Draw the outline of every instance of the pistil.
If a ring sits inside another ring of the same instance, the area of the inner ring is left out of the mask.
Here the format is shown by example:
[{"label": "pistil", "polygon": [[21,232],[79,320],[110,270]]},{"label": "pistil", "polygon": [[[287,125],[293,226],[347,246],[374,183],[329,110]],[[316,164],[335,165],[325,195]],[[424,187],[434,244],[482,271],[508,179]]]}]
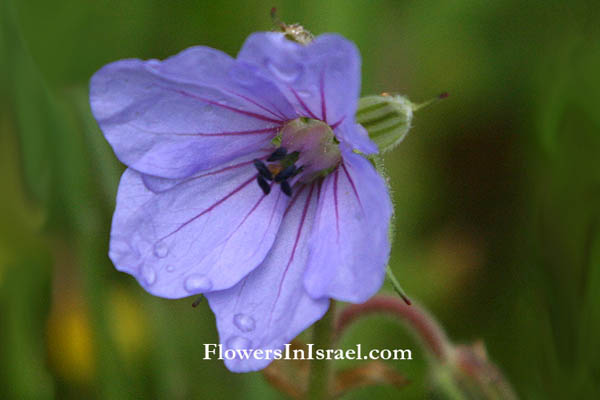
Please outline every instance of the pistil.
[{"label": "pistil", "polygon": [[264,161],[258,159],[254,160],[254,165],[258,172],[257,181],[260,187],[267,196],[270,192],[273,183],[278,183],[283,193],[292,196],[292,186],[290,182],[294,177],[299,176],[295,182],[308,183],[318,178],[325,176],[334,170],[339,165],[341,158],[338,142],[330,126],[321,121],[302,117],[289,122],[281,129],[278,143],[281,145]]}]

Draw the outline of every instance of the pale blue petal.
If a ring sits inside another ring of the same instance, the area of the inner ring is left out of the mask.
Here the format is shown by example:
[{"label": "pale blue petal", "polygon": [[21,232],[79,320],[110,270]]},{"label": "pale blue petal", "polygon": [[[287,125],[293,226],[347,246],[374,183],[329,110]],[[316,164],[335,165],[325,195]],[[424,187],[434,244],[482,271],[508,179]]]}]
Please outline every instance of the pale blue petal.
[{"label": "pale blue petal", "polygon": [[119,159],[128,166],[143,173],[168,178],[180,178],[189,176],[198,171],[214,167],[260,148],[270,141],[284,122],[297,116],[293,108],[273,83],[256,72],[257,67],[242,61],[238,62],[223,53],[205,47],[195,47],[162,62],[155,60],[143,61],[135,59],[117,61],[104,67],[93,76],[90,83],[90,102],[93,114]]},{"label": "pale blue petal", "polygon": [[200,173],[186,179],[170,181],[165,179],[142,176],[139,172],[128,169],[122,177],[117,198],[117,207],[113,218],[110,247],[110,256],[117,269],[133,275],[148,292],[161,297],[178,298],[228,288],[234,285],[262,262],[274,242],[288,199],[278,189],[266,197],[255,181],[256,172],[251,160],[266,153],[255,153],[236,160],[224,166]]},{"label": "pale blue petal", "polygon": [[[354,125],[354,118],[360,93],[360,55],[354,44],[341,36],[334,34],[326,34],[316,37],[314,41],[305,46],[287,39],[282,33],[270,32],[260,32],[250,35],[238,55],[238,59],[250,62],[262,67],[267,75],[272,78],[300,114],[306,117],[321,120],[336,128],[343,123]],[[340,140],[344,140],[352,147],[366,153],[374,153],[376,149],[369,139],[350,133],[339,136]]]},{"label": "pale blue petal", "polygon": [[[263,263],[233,288],[224,291],[209,293],[207,299],[216,316],[220,340],[226,350],[238,348],[270,350],[282,348],[301,332],[323,316],[328,307],[329,299],[312,299],[304,290],[302,280],[308,255],[308,248],[307,244],[317,206],[317,186],[313,185],[299,190],[290,205],[273,248]],[[225,360],[226,365],[231,371],[242,372],[263,369],[271,360],[250,359]]]},{"label": "pale blue petal", "polygon": [[317,213],[310,240],[310,253],[304,284],[307,291],[313,298],[330,297],[339,300],[357,303],[363,302],[375,294],[382,285],[390,252],[389,229],[392,207],[384,180],[368,160],[350,151],[343,151],[343,164],[326,177],[322,185]]}]

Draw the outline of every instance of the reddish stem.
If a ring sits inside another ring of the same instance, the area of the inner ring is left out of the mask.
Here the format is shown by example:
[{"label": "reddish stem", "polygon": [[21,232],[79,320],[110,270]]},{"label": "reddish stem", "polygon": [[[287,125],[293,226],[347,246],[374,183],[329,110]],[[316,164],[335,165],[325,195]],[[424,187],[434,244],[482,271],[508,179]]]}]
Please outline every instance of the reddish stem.
[{"label": "reddish stem", "polygon": [[442,362],[446,360],[448,356],[449,344],[445,333],[433,318],[422,308],[416,304],[408,305],[395,296],[382,295],[374,297],[362,304],[353,304],[344,308],[340,314],[336,322],[336,337],[339,338],[348,326],[360,318],[376,313],[380,313],[389,314],[398,318],[409,326],[436,358]]}]

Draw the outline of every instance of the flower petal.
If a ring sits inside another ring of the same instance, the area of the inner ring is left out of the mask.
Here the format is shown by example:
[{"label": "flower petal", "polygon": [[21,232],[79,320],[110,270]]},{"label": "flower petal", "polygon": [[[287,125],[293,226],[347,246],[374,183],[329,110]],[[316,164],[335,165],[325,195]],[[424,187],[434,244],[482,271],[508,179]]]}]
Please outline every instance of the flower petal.
[{"label": "flower petal", "polygon": [[120,182],[116,209],[113,220],[109,255],[118,270],[132,274],[148,292],[161,297],[178,298],[231,287],[262,262],[274,242],[288,200],[278,189],[266,197],[256,182],[256,171],[252,163],[252,159],[268,153],[255,153],[218,168],[197,174],[187,179],[172,181],[144,176],[132,169],[126,170]]},{"label": "flower petal", "polygon": [[[354,118],[360,93],[360,55],[354,44],[341,36],[334,34],[320,35],[307,45],[302,45],[285,38],[284,34],[273,32],[253,33],[246,41],[238,55],[238,59],[247,61],[263,67],[267,75],[277,82],[278,86],[296,108],[297,112],[303,116],[324,121],[333,127],[337,127],[343,122],[354,124]],[[365,153],[370,153],[377,149],[361,138],[355,142],[353,135],[346,135],[343,139],[348,141],[349,145]]]},{"label": "flower petal", "polygon": [[352,121],[345,121],[334,129],[337,138],[342,142],[350,145],[353,149],[357,149],[366,154],[374,154],[379,151],[377,145],[369,137],[369,135],[365,128],[359,124]]},{"label": "flower petal", "polygon": [[194,47],[162,62],[155,60],[142,61],[135,59],[118,61],[104,67],[93,76],[90,83],[90,102],[93,113],[106,137],[120,160],[130,167],[146,174],[170,178],[187,177],[198,171],[211,168],[258,149],[273,138],[283,122],[295,117],[295,111],[275,85],[256,71],[257,67],[243,62],[238,62],[223,53],[204,47]]},{"label": "flower petal", "polygon": [[[275,244],[263,263],[233,288],[224,291],[208,293],[207,298],[212,309],[216,316],[220,339],[225,349],[242,349],[266,350],[281,349],[284,345],[317,320],[321,318],[328,308],[329,299],[312,299],[306,293],[302,284],[302,276],[305,270],[308,253],[307,242],[317,206],[317,189],[315,184],[298,190],[288,208]],[[234,372],[245,372],[264,368],[272,359],[272,355],[270,360],[261,360],[257,358],[225,360],[227,367]]]},{"label": "flower petal", "polygon": [[267,116],[284,120],[290,120],[297,117],[295,110],[278,88],[270,79],[262,76],[263,71],[251,64],[242,60],[235,60],[221,51],[202,46],[196,46],[187,49],[178,54],[167,59],[161,63],[156,65],[155,69],[161,73],[181,82],[198,83],[223,89],[227,93],[245,101],[257,107],[256,111],[262,111]]},{"label": "flower petal", "polygon": [[304,277],[304,285],[307,291],[313,298],[330,297],[344,301],[355,302],[364,302],[378,290],[383,282],[390,249],[389,236],[389,224],[392,213],[392,207],[385,182],[368,160],[348,150],[343,150],[343,162],[333,173],[326,177],[322,185],[317,213],[310,240],[310,254],[306,273]]}]

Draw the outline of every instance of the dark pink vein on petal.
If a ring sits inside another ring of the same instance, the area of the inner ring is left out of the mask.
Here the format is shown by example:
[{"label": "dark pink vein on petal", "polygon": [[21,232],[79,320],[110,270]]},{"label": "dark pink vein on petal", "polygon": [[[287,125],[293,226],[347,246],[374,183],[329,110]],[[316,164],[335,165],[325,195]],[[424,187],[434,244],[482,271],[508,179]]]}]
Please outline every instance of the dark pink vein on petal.
[{"label": "dark pink vein on petal", "polygon": [[[259,200],[244,218],[235,230],[230,236],[232,236],[245,222],[250,215],[257,209],[260,204],[268,195],[263,194]],[[271,224],[280,199],[281,195],[279,194],[273,207],[268,224],[263,235],[262,239],[256,242],[261,243],[265,236],[267,231]],[[273,186],[275,182],[271,182],[271,189]],[[227,240],[229,240],[229,236],[228,238]]]},{"label": "dark pink vein on petal", "polygon": [[[176,187],[189,182],[209,176],[215,175],[232,170],[253,164],[254,160],[245,161],[240,163],[228,166],[215,171],[208,172],[200,175],[191,177],[184,180],[178,183],[172,187]],[[259,159],[264,160],[269,156],[265,155],[266,156],[258,157]]]},{"label": "dark pink vein on petal", "polygon": [[317,203],[319,202],[320,198],[322,185],[323,183],[323,179],[320,179],[318,183],[317,190]]},{"label": "dark pink vein on petal", "polygon": [[353,180],[348,172],[344,163],[341,164],[341,165],[349,182],[351,186],[355,196],[364,214],[364,208],[361,201],[360,196],[359,196],[355,185]]},{"label": "dark pink vein on petal", "polygon": [[345,117],[345,114],[342,118],[333,124],[331,125],[331,129],[334,130],[344,121]]},{"label": "dark pink vein on petal", "polygon": [[[204,177],[214,175],[231,170],[235,169],[252,164],[254,163],[254,159],[246,161],[240,163],[228,166],[215,171],[209,172],[190,178],[190,180],[198,179]],[[261,160],[265,160],[268,158],[268,154],[257,158]]]},{"label": "dark pink vein on petal", "polygon": [[287,264],[283,272],[282,277],[279,283],[278,290],[276,297],[274,301],[271,309],[267,326],[270,327],[274,309],[281,294],[282,286],[285,279],[290,266],[293,262],[298,243],[301,235],[309,206],[311,202],[312,195],[314,187],[314,182],[311,186],[310,192],[308,193],[297,232],[293,247]]},{"label": "dark pink vein on petal", "polygon": [[[253,164],[253,160],[247,161],[225,167],[218,170],[213,171],[209,172],[199,175],[190,177],[183,180],[177,183],[173,186],[169,188],[169,190],[182,185],[193,181],[199,179],[209,176],[215,175],[232,170]],[[266,155],[258,158],[264,160],[269,156]],[[143,184],[147,187],[146,183]],[[158,192],[163,192],[162,190]]]},{"label": "dark pink vein on petal", "polygon": [[[263,242],[272,223],[277,210],[277,206],[281,198],[281,194],[278,194],[278,196],[272,209],[271,216],[270,214],[269,222],[264,230],[261,240],[257,240],[257,243],[261,243]],[[250,258],[254,256],[258,250],[259,250],[260,246],[257,246],[257,247],[253,253],[250,257]],[[244,219],[244,220],[257,208],[258,204],[257,204]],[[267,195],[263,195],[263,196],[259,202],[260,205],[260,203],[266,196]],[[273,187],[273,183],[271,183],[271,187]],[[236,229],[236,232],[238,228],[239,230],[239,225]],[[238,297],[241,293],[241,290],[238,295]]]},{"label": "dark pink vein on petal", "polygon": [[289,89],[293,94],[304,110],[308,113],[311,118],[315,119],[319,119],[309,108],[304,102],[299,95],[293,88],[288,86]]},{"label": "dark pink vein on petal", "polygon": [[282,121],[286,119],[286,118],[280,110],[279,110],[274,106],[273,106],[277,112],[278,113],[276,113],[265,106],[250,98],[246,96],[233,91],[225,89],[224,91],[234,95],[243,99],[269,113]]},{"label": "dark pink vein on petal", "polygon": [[336,222],[336,241],[339,245],[339,237],[340,233],[339,224],[339,217],[338,196],[338,186],[339,168],[336,168],[334,175],[333,189],[334,201],[335,214]]},{"label": "dark pink vein on petal", "polygon": [[207,137],[218,136],[238,136],[258,134],[271,133],[276,132],[282,127],[278,126],[276,127],[272,127],[263,129],[242,131],[214,132],[216,133],[177,133],[173,135],[180,136],[203,136]]},{"label": "dark pink vein on petal", "polygon": [[168,89],[184,96],[192,98],[206,103],[224,108],[234,112],[261,120],[276,123],[278,124],[282,122],[280,119],[275,119],[259,114],[243,110],[233,107],[208,99],[198,96],[192,94],[182,90],[174,89]]},{"label": "dark pink vein on petal", "polygon": [[[226,239],[217,245],[219,246],[223,246],[221,251],[221,255],[225,248],[224,244],[226,244],[246,221],[254,212],[266,197],[268,195],[262,194],[259,199],[252,208],[245,216],[235,229],[229,234]],[[262,243],[270,226],[277,204],[279,200],[279,195],[271,213],[271,217],[268,225],[263,233],[263,237],[260,241],[256,241],[256,243]],[[259,250],[260,246],[257,246],[255,250],[249,258],[252,258],[256,253]],[[274,183],[271,183],[271,187],[272,187]]]},{"label": "dark pink vein on petal", "polygon": [[327,123],[327,111],[325,97],[324,83],[325,73],[325,69],[324,67],[322,71],[321,71],[319,88],[320,92],[321,102],[322,120]]},{"label": "dark pink vein on petal", "polygon": [[295,203],[299,196],[302,192],[306,186],[307,185],[302,185],[299,190],[297,190],[287,208],[284,214],[284,218],[286,216]]},{"label": "dark pink vein on petal", "polygon": [[195,216],[179,226],[179,227],[167,235],[158,240],[157,242],[161,241],[176,233],[197,219],[211,211],[231,197],[240,191],[245,187],[256,179],[257,174],[254,174],[251,178],[244,182],[228,194]]},{"label": "dark pink vein on petal", "polygon": [[[236,304],[234,308],[235,310],[239,304],[240,299],[246,284],[248,280],[248,277],[244,278],[244,279],[239,291],[238,291],[236,300]],[[295,201],[304,188],[304,184],[295,194],[284,215],[285,217],[285,215],[289,209],[289,208]],[[270,219],[269,226],[270,226],[272,220],[274,215],[277,208],[277,204],[281,198],[280,194],[275,205],[273,209],[273,212]]]},{"label": "dark pink vein on petal", "polygon": [[[278,206],[279,201],[281,198],[281,194],[278,195],[275,205],[274,204],[273,208],[269,221],[268,227],[270,227],[271,224],[274,216],[277,209],[277,204]],[[273,186],[272,184],[271,187]],[[264,239],[264,236],[263,237]]]},{"label": "dark pink vein on petal", "polygon": [[262,201],[266,198],[266,194],[263,194],[248,213],[245,216],[242,220],[230,235],[227,237],[226,241],[228,241],[239,229],[254,212],[258,207]]}]

